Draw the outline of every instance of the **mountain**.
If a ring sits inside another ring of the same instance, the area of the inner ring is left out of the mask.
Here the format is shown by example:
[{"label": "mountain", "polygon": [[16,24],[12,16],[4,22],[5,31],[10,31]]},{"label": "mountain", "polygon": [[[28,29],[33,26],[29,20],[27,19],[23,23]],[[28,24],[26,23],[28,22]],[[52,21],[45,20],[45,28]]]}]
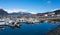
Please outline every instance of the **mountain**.
[{"label": "mountain", "polygon": [[60,9],[52,11],[43,13],[37,13],[37,15],[44,14],[55,13],[55,15],[59,15],[60,13]]},{"label": "mountain", "polygon": [[30,14],[30,13],[21,12],[15,13],[16,12],[12,13],[7,13],[4,9],[0,9],[0,15],[4,15],[13,16],[20,16],[21,15],[26,16]]},{"label": "mountain", "polygon": [[[15,16],[21,16],[19,15],[27,16],[31,14],[31,13],[24,12],[12,13],[7,13],[4,9],[0,9],[0,15],[4,15]],[[56,10],[51,12],[55,12],[56,16],[58,14],[60,14],[60,9]],[[42,13],[44,14],[48,14],[50,12],[45,12],[47,13]],[[41,13],[37,13],[37,15],[43,14]]]},{"label": "mountain", "polygon": [[10,16],[18,16],[22,15],[26,16],[30,14],[31,13],[19,12],[17,13],[9,13]]},{"label": "mountain", "polygon": [[58,10],[52,11],[55,12],[56,16],[58,14],[60,14],[60,9]]},{"label": "mountain", "polygon": [[8,14],[5,10],[1,9],[0,10],[0,15],[8,15]]}]

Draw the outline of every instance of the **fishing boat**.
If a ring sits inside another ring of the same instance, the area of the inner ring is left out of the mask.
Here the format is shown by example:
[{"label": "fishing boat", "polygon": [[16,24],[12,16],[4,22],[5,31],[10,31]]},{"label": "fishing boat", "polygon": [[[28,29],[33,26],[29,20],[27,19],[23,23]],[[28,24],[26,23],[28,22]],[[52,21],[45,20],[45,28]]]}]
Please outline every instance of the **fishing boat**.
[{"label": "fishing boat", "polygon": [[39,23],[40,21],[36,19],[35,19],[31,22],[35,23]]},{"label": "fishing boat", "polygon": [[17,21],[10,20],[9,22],[9,26],[15,28],[15,27],[19,27],[21,25],[20,22],[15,22]]},{"label": "fishing boat", "polygon": [[36,19],[29,18],[27,21],[27,23],[31,23],[29,24],[33,23],[31,24],[35,23],[39,23],[40,21]]},{"label": "fishing boat", "polygon": [[6,26],[5,19],[0,19],[0,30],[3,29],[5,29]]},{"label": "fishing boat", "polygon": [[19,22],[25,22],[27,21],[23,18],[21,18],[20,17]]},{"label": "fishing boat", "polygon": [[0,19],[0,26],[5,26],[6,24],[4,19]]}]

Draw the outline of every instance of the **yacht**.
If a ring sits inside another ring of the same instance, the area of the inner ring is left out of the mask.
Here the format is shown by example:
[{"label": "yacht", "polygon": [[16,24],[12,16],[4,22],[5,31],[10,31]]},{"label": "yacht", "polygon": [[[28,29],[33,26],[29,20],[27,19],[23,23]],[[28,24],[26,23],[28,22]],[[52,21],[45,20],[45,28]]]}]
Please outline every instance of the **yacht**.
[{"label": "yacht", "polygon": [[27,21],[27,23],[36,23],[41,22],[39,20],[31,18],[30,17]]},{"label": "yacht", "polygon": [[0,30],[3,29],[5,29],[6,25],[5,19],[0,19]]},{"label": "yacht", "polygon": [[19,22],[25,22],[27,21],[23,18],[21,18],[20,17]]},{"label": "yacht", "polygon": [[21,25],[20,22],[12,20],[9,21],[9,26],[15,28],[15,27],[19,27]]},{"label": "yacht", "polygon": [[5,19],[0,19],[0,26],[2,26],[6,25]]}]

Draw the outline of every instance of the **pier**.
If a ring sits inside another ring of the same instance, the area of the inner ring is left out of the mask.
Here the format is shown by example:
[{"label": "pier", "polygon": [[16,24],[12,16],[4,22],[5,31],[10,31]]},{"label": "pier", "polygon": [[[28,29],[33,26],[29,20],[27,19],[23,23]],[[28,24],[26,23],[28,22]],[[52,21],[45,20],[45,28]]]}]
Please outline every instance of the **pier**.
[{"label": "pier", "polygon": [[[15,26],[19,27],[23,21],[24,22],[25,22],[29,24],[31,24],[35,23],[33,24],[42,22],[47,21],[48,21],[52,23],[56,22],[54,21],[60,22],[60,16],[49,16],[45,17],[46,16],[42,17],[34,18],[31,17],[27,18],[23,17],[19,18],[10,18],[12,19],[8,18],[9,19],[5,18],[3,21],[5,22],[2,22],[3,17],[0,21],[0,25],[2,25],[6,24],[4,25],[15,27]],[[7,22],[7,20],[8,20],[8,21]],[[3,23],[4,24],[2,24],[2,23]]]},{"label": "pier", "polygon": [[16,22],[32,22],[30,23],[34,22],[33,23],[37,22],[46,21],[56,21],[60,22],[60,16],[39,16],[35,17],[27,17],[29,18],[25,17],[17,18],[18,17],[14,18],[11,19],[15,19]]},{"label": "pier", "polygon": [[49,21],[60,21],[60,16],[53,16],[49,17],[40,17],[39,20],[42,21],[48,20]]},{"label": "pier", "polygon": [[[16,16],[15,20],[16,18],[16,22],[26,22],[31,24],[32,23],[37,23],[46,21],[53,22],[55,21],[60,22],[60,16],[42,16],[38,17],[30,17],[26,18],[26,17],[17,18]],[[12,17],[12,19],[13,19],[13,18]]]}]

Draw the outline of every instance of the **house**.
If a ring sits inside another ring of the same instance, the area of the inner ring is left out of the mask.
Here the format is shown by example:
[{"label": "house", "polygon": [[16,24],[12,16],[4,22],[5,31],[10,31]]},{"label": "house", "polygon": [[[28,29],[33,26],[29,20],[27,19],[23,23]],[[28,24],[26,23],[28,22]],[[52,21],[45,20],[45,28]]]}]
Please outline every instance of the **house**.
[{"label": "house", "polygon": [[55,16],[55,12],[48,12],[48,16]]},{"label": "house", "polygon": [[42,13],[38,14],[36,15],[38,16],[48,16],[48,14]]},{"label": "house", "polygon": [[53,13],[54,11],[56,16],[60,16],[60,9],[53,11]]}]

